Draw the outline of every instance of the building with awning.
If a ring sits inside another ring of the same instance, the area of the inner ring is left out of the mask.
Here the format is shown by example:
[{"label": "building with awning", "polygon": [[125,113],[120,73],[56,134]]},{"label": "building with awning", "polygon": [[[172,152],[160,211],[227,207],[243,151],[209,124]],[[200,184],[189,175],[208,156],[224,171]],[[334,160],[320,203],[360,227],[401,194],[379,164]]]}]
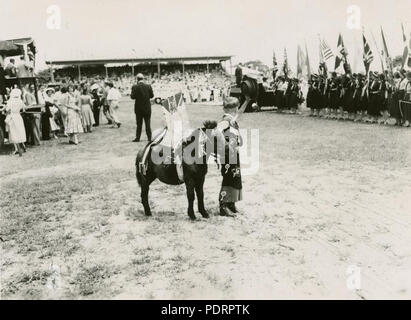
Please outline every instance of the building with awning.
[{"label": "building with awning", "polygon": [[232,55],[203,55],[181,56],[177,56],[155,55],[156,56],[141,57],[111,58],[85,59],[47,60],[46,63],[49,67],[53,80],[53,70],[57,68],[68,67],[75,67],[77,70],[79,79],[81,78],[82,68],[93,66],[100,67],[104,67],[107,78],[109,68],[119,66],[130,66],[130,70],[133,76],[135,73],[135,69],[140,65],[156,65],[158,75],[160,75],[162,65],[171,64],[177,64],[181,65],[181,71],[184,73],[186,65],[197,64],[205,64],[208,71],[208,66],[212,64],[222,64],[224,69],[228,70],[232,68]]}]

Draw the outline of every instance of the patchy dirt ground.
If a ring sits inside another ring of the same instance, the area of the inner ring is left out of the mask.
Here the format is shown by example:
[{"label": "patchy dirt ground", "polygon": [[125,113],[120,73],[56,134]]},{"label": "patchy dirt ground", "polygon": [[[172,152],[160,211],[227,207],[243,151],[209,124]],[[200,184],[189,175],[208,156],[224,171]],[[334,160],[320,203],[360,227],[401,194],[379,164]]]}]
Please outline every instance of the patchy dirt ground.
[{"label": "patchy dirt ground", "polygon": [[[221,179],[215,166],[210,166],[205,187],[206,206],[213,217],[192,222],[188,220],[184,187],[171,187],[154,182],[149,196],[154,217],[146,218],[143,213],[135,176],[134,161],[137,151],[146,142],[132,143],[135,128],[132,102],[126,101],[120,106],[123,125],[119,130],[103,125],[91,134],[84,134],[78,147],[70,146],[65,139],[46,142],[40,147],[31,148],[21,159],[3,152],[0,156],[1,176],[1,298],[46,299],[119,299],[123,298],[144,299],[248,299],[331,298],[342,299],[411,298],[411,131],[406,129],[314,119],[307,117],[266,113],[244,115],[240,122],[241,128],[258,128],[260,133],[260,168],[257,174],[244,177],[244,201],[238,205],[242,212],[236,219],[218,217],[217,196]],[[220,118],[220,106],[187,106],[193,126],[199,126],[202,120]],[[361,289],[351,290],[346,286],[351,265],[360,268]],[[153,115],[153,128],[161,127],[162,122],[161,109],[155,105]]]}]

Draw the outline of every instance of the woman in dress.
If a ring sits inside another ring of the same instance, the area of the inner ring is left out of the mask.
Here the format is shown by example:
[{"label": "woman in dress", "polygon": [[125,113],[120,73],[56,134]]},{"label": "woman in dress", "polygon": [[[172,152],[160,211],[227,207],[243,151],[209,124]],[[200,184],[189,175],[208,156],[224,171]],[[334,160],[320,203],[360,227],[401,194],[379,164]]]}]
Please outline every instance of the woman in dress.
[{"label": "woman in dress", "polygon": [[48,116],[48,121],[50,129],[50,131],[55,139],[57,139],[57,134],[60,129],[56,122],[54,118],[55,118],[56,113],[59,111],[55,103],[55,99],[54,94],[55,92],[53,88],[48,88],[46,89],[45,102],[45,106],[46,112],[45,112]]},{"label": "woman in dress", "polygon": [[26,148],[24,144],[26,141],[26,134],[23,119],[20,114],[20,110],[24,110],[25,106],[21,98],[22,91],[18,89],[13,89],[10,94],[10,98],[7,103],[6,108],[7,115],[5,121],[7,130],[9,134],[9,141],[14,144],[15,152],[14,150],[13,154],[19,154],[19,156],[22,156],[22,150],[26,151]]},{"label": "woman in dress", "polygon": [[92,131],[92,127],[95,123],[94,116],[92,110],[92,101],[87,88],[83,88],[82,93],[79,98],[79,104],[81,107],[82,123],[84,131],[85,132],[91,133]]},{"label": "woman in dress", "polygon": [[64,85],[60,90],[56,92],[54,97],[54,101],[57,106],[58,110],[59,110],[57,118],[59,124],[62,131],[63,136],[67,137],[68,136],[66,131],[67,125],[67,108],[64,103],[64,101],[66,97],[67,91],[67,89]]},{"label": "woman in dress", "polygon": [[[44,111],[41,112],[41,126],[42,140],[49,140],[50,138],[51,128],[50,123],[50,119],[52,115],[50,111],[50,103],[48,98],[47,91],[44,97],[44,99],[45,106],[44,107]],[[49,88],[48,91],[52,90],[53,89]]]},{"label": "woman in dress", "polygon": [[76,99],[73,86],[69,86],[68,91],[65,95],[63,99],[63,103],[67,110],[67,125],[66,132],[69,136],[69,143],[71,144],[78,145],[78,133],[82,133],[83,129],[81,119],[81,114],[80,116],[81,110],[77,103],[78,99]]}]

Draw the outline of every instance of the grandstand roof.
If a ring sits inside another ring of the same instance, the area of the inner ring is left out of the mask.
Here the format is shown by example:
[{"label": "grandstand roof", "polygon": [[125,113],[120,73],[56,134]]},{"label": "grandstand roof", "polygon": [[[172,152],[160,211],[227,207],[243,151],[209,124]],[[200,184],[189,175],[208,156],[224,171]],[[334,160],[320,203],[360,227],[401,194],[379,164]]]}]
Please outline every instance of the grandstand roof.
[{"label": "grandstand roof", "polygon": [[231,59],[233,55],[220,55],[216,56],[181,56],[159,57],[129,58],[95,59],[67,60],[50,60],[46,61],[46,64],[51,65],[98,65],[111,64],[113,63],[118,64],[122,63],[126,64],[133,63],[138,63],[163,62],[171,62],[194,61],[202,61],[213,60],[226,61]]}]

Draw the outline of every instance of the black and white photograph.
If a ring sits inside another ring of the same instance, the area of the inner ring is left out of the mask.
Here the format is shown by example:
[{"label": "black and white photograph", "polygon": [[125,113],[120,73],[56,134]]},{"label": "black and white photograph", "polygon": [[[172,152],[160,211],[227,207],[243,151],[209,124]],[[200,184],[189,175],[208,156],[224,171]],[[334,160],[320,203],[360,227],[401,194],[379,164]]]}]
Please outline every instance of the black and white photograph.
[{"label": "black and white photograph", "polygon": [[[221,315],[254,316],[257,309],[240,301],[245,300],[411,300],[411,2],[407,0],[386,1],[380,0],[252,0],[172,0],[0,0],[0,300],[125,300],[161,302],[161,308],[151,309],[154,317],[177,315],[180,319]],[[177,307],[175,301],[222,301],[197,307]]]}]

